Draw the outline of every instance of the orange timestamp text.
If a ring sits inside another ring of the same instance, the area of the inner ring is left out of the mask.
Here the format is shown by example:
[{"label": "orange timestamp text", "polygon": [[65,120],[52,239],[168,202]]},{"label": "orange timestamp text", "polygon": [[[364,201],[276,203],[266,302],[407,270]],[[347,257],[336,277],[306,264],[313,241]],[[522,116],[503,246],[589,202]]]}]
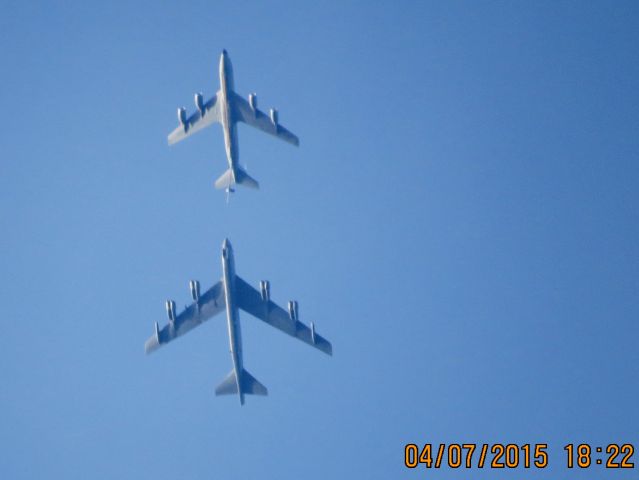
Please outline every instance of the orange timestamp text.
[{"label": "orange timestamp text", "polygon": [[[420,446],[410,442],[404,446],[404,463],[407,468],[416,468],[420,466],[427,468],[489,468],[496,469],[535,468],[542,469],[548,467],[548,444],[544,443],[534,444],[504,444],[500,443],[488,444],[465,443],[461,444],[435,444],[427,443]],[[610,444],[599,447],[586,444],[567,444],[562,448],[566,453],[566,467],[571,469],[576,467],[581,468],[588,468],[592,466],[600,466],[606,468],[635,468],[632,459],[635,447],[631,444]]]}]

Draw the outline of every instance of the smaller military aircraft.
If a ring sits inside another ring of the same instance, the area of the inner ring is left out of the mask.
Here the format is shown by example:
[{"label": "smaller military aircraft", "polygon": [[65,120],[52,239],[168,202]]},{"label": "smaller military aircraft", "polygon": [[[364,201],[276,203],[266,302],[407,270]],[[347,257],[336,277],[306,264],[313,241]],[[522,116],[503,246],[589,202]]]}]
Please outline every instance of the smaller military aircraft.
[{"label": "smaller military aircraft", "polygon": [[219,177],[215,183],[216,188],[225,190],[228,194],[234,191],[234,185],[239,184],[251,188],[259,188],[258,182],[247,174],[239,165],[239,146],[237,136],[237,122],[242,122],[254,127],[294,145],[299,147],[299,138],[279,123],[277,110],[271,108],[268,115],[257,108],[257,95],[253,93],[248,95],[248,100],[241,97],[234,90],[233,68],[227,51],[223,50],[219,63],[220,90],[209,100],[204,101],[202,93],[196,93],[194,97],[196,111],[188,117],[185,108],[178,108],[177,113],[179,124],[168,136],[169,145],[179,142],[213,123],[220,123],[223,131],[227,160],[229,166],[228,170]]}]

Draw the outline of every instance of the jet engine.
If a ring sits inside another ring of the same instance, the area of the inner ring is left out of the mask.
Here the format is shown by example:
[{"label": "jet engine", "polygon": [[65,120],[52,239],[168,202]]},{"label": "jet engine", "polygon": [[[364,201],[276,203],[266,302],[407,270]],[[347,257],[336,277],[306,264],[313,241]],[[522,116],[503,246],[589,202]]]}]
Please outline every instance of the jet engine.
[{"label": "jet engine", "polygon": [[177,109],[177,113],[178,119],[180,123],[180,125],[184,128],[185,132],[187,127],[186,120],[186,109],[182,107]]},{"label": "jet engine", "polygon": [[289,316],[292,321],[297,322],[299,317],[298,308],[298,302],[293,300],[288,302],[288,306]]},{"label": "jet engine", "polygon": [[250,94],[249,95],[248,99],[251,109],[255,112],[257,109],[257,95],[254,93]]},{"label": "jet engine", "polygon": [[316,340],[315,327],[313,322],[311,322],[310,325],[311,335],[311,339],[313,344],[316,344]]},{"label": "jet engine", "polygon": [[278,125],[278,113],[276,109],[272,108],[270,110],[270,118],[273,125],[277,127]]},{"label": "jet engine", "polygon": [[270,299],[270,283],[267,281],[260,281],[260,292],[262,300],[263,301],[268,302]]},{"label": "jet engine", "polygon": [[176,318],[175,309],[175,302],[172,300],[167,300],[166,303],[167,316],[168,316],[170,323],[174,323]]},{"label": "jet engine", "polygon": [[200,295],[200,285],[199,281],[195,280],[191,280],[189,283],[190,290],[193,301],[197,303],[199,301]]},{"label": "jet engine", "polygon": [[204,110],[203,99],[203,95],[200,91],[200,93],[195,93],[194,98],[195,105],[201,116],[204,116],[205,111]]}]

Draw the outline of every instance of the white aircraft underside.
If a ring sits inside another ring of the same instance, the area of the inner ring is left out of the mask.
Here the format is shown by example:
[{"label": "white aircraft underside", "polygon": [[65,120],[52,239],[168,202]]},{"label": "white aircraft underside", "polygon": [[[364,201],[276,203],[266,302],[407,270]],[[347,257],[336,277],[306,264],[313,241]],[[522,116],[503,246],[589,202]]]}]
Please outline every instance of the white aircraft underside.
[{"label": "white aircraft underside", "polygon": [[299,321],[297,301],[289,301],[288,312],[270,300],[270,287],[267,281],[260,282],[260,290],[255,289],[235,274],[233,248],[226,238],[222,246],[222,279],[200,296],[199,282],[191,280],[190,285],[193,303],[176,316],[174,301],[166,301],[169,323],[161,329],[156,321],[154,334],[145,342],[145,353],[150,353],[167,343],[186,333],[222,311],[226,311],[228,330],[233,369],[216,389],[216,395],[238,394],[242,405],[246,394],[267,395],[267,389],[243,368],[242,349],[239,309],[243,310],[270,325],[320,350],[328,355],[332,355],[332,344],[316,332],[313,322],[309,327]]},{"label": "white aircraft underside", "polygon": [[250,94],[247,101],[234,91],[234,86],[232,64],[225,49],[221,54],[219,66],[220,89],[212,98],[205,102],[201,93],[195,94],[196,111],[187,119],[185,108],[178,108],[178,119],[180,124],[168,137],[169,146],[176,143],[214,123],[220,123],[223,130],[226,154],[229,167],[227,171],[219,177],[215,183],[216,188],[233,191],[232,187],[237,183],[251,188],[259,188],[258,182],[249,176],[239,165],[239,151],[236,122],[243,122],[294,145],[299,146],[299,138],[281,125],[278,121],[278,112],[271,108],[268,115],[257,108],[257,98],[255,94]]}]

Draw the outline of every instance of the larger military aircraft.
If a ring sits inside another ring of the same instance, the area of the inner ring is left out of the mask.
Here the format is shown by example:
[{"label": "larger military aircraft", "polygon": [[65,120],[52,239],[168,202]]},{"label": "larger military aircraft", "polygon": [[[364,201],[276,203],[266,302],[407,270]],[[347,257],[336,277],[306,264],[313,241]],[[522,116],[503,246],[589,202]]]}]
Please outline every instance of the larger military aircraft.
[{"label": "larger military aircraft", "polygon": [[227,193],[234,192],[233,185],[238,184],[253,188],[259,188],[258,182],[247,174],[239,165],[239,151],[236,122],[243,122],[292,144],[298,146],[300,139],[280,124],[278,120],[278,112],[274,109],[270,109],[268,116],[257,108],[257,96],[253,93],[248,95],[248,101],[241,97],[234,91],[233,69],[228,53],[223,49],[219,63],[220,90],[210,99],[204,103],[202,93],[195,93],[195,100],[196,111],[187,118],[186,108],[178,108],[177,113],[179,125],[168,137],[169,146],[176,143],[210,125],[216,122],[221,124],[223,131],[227,159],[229,167],[227,171],[220,176],[215,183],[216,188],[225,189]]},{"label": "larger military aircraft", "polygon": [[231,356],[233,367],[231,371],[215,390],[216,395],[239,394],[240,405],[244,405],[244,394],[267,395],[267,389],[245,369],[243,364],[239,308],[270,325],[314,347],[327,354],[332,356],[332,346],[330,342],[318,334],[312,322],[310,328],[299,321],[298,303],[294,301],[288,302],[288,312],[283,309],[270,300],[270,286],[268,281],[260,281],[259,291],[236,275],[233,251],[230,241],[225,239],[222,246],[222,279],[201,296],[199,281],[190,281],[190,287],[193,303],[176,316],[175,301],[167,300],[166,306],[169,323],[161,329],[156,321],[154,334],[145,342],[145,353],[150,353],[167,343],[186,333],[223,310],[226,311]]}]

